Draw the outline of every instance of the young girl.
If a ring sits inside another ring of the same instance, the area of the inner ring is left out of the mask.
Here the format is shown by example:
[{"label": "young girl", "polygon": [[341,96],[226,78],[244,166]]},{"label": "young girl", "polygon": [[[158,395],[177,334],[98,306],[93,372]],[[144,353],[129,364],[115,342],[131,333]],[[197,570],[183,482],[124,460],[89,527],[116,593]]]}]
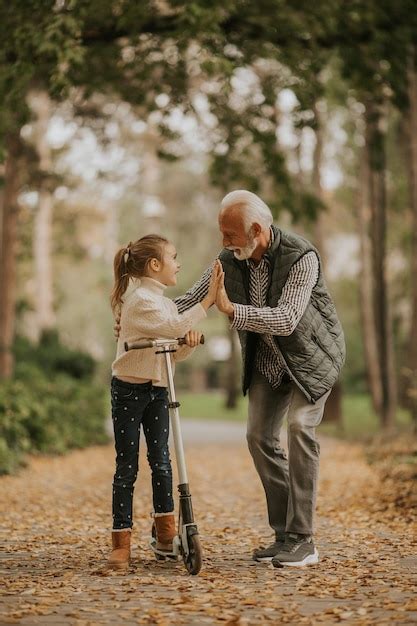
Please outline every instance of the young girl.
[{"label": "young girl", "polygon": [[[182,314],[178,313],[176,305],[164,295],[165,287],[176,285],[176,275],[180,269],[175,248],[166,238],[156,235],[148,235],[119,250],[114,258],[114,271],[115,281],[111,299],[112,308],[115,315],[121,314],[121,328],[118,340],[116,358],[112,365],[111,400],[116,453],[116,469],[113,481],[113,494],[112,503],[113,513],[112,552],[108,562],[110,567],[119,569],[128,567],[130,559],[130,543],[133,521],[132,508],[134,484],[138,473],[138,462],[140,427],[142,425],[147,444],[149,463],[152,475],[153,503],[157,545],[158,550],[172,551],[172,541],[175,535],[174,503],[172,493],[172,472],[168,447],[169,421],[167,384],[164,360],[153,348],[125,352],[124,343],[144,338],[177,338],[185,335],[187,345],[179,347],[172,356],[174,361],[179,361],[187,357],[200,340],[201,334],[190,329],[206,316],[206,312],[215,301],[217,289],[221,276],[221,270],[216,267],[213,272],[207,296],[201,302]],[[123,298],[130,280],[134,281],[134,289],[124,302]]]}]

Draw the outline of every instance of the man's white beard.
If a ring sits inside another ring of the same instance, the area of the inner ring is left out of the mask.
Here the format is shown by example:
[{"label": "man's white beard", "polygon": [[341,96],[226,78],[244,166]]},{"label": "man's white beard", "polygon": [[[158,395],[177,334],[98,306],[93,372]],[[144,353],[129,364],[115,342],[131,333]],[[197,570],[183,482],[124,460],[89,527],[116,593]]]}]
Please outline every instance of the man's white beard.
[{"label": "man's white beard", "polygon": [[252,255],[258,244],[256,236],[250,243],[246,246],[242,248],[237,248],[241,251],[239,252],[235,251],[238,249],[234,248],[230,248],[233,252],[235,257],[239,260],[244,260],[249,259]]}]

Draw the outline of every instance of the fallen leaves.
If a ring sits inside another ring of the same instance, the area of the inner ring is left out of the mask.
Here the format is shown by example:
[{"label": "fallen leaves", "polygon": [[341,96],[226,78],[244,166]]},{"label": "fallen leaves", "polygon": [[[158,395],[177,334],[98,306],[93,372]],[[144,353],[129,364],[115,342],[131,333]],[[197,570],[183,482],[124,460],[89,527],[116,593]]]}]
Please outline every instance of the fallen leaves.
[{"label": "fallen leaves", "polygon": [[34,620],[41,624],[43,618],[80,626],[127,622],[165,626],[181,624],[223,624],[234,626],[268,623],[297,624],[346,623],[361,624],[406,623],[416,617],[417,603],[413,596],[417,559],[413,534],[416,514],[407,498],[408,482],[402,477],[401,499],[385,473],[382,481],[380,467],[366,464],[361,446],[325,440],[323,446],[316,537],[322,560],[315,568],[277,570],[266,564],[255,564],[250,558],[253,548],[270,541],[262,489],[246,448],[241,444],[189,446],[187,454],[194,508],[204,551],[204,567],[199,577],[190,577],[181,563],[157,563],[147,545],[150,528],[151,493],[148,467],[142,459],[135,495],[135,524],[133,536],[133,565],[125,574],[104,568],[110,545],[110,498],[113,467],[112,446],[73,452],[66,457],[33,459],[29,468],[16,477],[2,477],[0,503],[3,513],[2,540],[6,548],[1,610],[4,622],[17,623]]}]

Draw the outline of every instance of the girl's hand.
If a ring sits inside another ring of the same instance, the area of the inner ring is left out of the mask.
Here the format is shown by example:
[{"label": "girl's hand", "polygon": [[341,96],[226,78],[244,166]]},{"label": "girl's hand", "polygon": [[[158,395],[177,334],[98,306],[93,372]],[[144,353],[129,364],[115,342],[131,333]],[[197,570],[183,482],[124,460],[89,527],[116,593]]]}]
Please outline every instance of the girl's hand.
[{"label": "girl's hand", "polygon": [[186,333],[185,337],[186,345],[192,348],[193,348],[199,345],[201,340],[202,334],[201,332],[192,330],[187,333]]},{"label": "girl's hand", "polygon": [[218,258],[214,263],[207,294],[201,303],[207,311],[216,301],[217,297],[217,292],[219,287],[222,283],[224,279],[224,272],[221,263]]}]

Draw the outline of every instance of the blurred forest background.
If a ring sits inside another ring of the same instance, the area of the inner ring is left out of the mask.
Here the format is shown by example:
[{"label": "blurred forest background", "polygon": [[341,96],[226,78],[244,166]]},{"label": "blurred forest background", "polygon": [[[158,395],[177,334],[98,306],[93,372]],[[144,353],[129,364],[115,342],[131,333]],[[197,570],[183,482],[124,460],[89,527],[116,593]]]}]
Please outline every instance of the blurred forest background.
[{"label": "blurred forest background", "polygon": [[[415,429],[417,416],[417,1],[413,0],[319,0],[315,2],[279,0],[142,0],[0,0],[0,20],[1,282],[0,323],[0,472],[13,471],[25,451],[61,452],[68,448],[106,441],[105,422],[109,410],[107,391],[115,345],[109,295],[112,284],[112,259],[118,246],[152,231],[166,234],[177,246],[182,269],[172,298],[190,287],[221,249],[216,217],[222,195],[235,188],[247,188],[259,194],[271,207],[278,225],[309,237],[321,250],[327,278],[346,333],[348,355],[341,382],[331,395],[325,421],[347,435],[358,436],[395,428]],[[224,317],[213,310],[201,327],[208,343],[176,371],[185,417],[244,419],[246,401],[240,398],[240,351]]]}]

